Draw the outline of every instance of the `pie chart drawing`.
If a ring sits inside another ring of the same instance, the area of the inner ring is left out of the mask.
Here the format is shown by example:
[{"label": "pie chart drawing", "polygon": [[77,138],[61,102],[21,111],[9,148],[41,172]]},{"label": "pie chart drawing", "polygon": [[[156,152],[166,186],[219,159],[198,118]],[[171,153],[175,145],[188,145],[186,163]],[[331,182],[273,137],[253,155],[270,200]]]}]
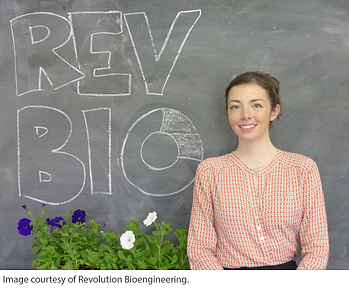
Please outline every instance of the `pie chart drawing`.
[{"label": "pie chart drawing", "polygon": [[135,121],[128,131],[122,145],[120,160],[123,173],[128,182],[145,195],[154,196],[167,196],[177,194],[188,188],[193,183],[197,166],[203,159],[203,146],[201,138],[191,120],[186,116],[177,110],[166,108],[159,108],[150,111],[143,115]]}]

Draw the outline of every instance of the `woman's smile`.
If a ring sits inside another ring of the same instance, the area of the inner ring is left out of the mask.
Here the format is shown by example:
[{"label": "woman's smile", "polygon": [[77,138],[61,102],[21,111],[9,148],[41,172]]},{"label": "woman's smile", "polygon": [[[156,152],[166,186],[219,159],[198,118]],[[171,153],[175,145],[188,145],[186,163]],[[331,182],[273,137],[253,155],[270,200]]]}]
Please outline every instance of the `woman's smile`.
[{"label": "woman's smile", "polygon": [[250,130],[258,125],[254,124],[251,124],[249,125],[240,125],[240,128],[243,130]]}]

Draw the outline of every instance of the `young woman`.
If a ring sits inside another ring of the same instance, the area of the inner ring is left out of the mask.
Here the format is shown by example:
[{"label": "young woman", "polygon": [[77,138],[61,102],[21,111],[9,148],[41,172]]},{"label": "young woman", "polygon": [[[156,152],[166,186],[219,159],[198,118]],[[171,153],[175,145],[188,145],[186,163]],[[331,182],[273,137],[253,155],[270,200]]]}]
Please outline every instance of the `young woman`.
[{"label": "young woman", "polygon": [[[321,181],[317,167],[314,161],[307,157],[277,149],[270,140],[269,129],[271,122],[280,115],[279,81],[268,74],[257,72],[248,72],[235,77],[226,89],[226,108],[229,122],[239,141],[237,149],[232,153],[219,157],[206,159],[198,167],[195,181],[192,211],[189,231],[188,254],[192,269],[326,269],[329,251],[327,219]],[[301,248],[302,260],[298,266],[294,260]]]}]

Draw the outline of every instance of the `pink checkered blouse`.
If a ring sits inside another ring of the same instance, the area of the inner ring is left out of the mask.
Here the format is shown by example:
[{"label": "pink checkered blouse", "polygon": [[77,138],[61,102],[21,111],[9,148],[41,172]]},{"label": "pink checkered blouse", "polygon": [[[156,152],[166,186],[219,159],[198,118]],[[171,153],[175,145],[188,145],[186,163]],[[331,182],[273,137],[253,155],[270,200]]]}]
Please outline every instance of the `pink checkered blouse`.
[{"label": "pink checkered blouse", "polygon": [[198,166],[194,188],[192,212],[190,223],[188,245],[188,253],[191,269],[215,269],[245,267],[256,267],[286,263],[296,257],[300,250],[300,244],[302,249],[302,260],[297,269],[325,269],[327,265],[329,250],[327,219],[321,181],[317,166],[314,161],[307,157],[300,155],[279,150],[271,165],[257,170],[258,190],[254,180],[254,172],[238,159],[235,152],[219,157],[206,159]]}]

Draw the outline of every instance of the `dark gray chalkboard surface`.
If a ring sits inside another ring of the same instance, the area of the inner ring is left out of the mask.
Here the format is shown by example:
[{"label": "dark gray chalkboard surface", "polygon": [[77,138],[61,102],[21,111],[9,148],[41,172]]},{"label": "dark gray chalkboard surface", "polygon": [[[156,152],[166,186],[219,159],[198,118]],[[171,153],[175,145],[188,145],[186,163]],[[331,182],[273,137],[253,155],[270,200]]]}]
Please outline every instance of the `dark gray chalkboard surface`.
[{"label": "dark gray chalkboard surface", "polygon": [[249,70],[266,71],[280,80],[285,114],[273,125],[272,138],[277,148],[307,155],[317,162],[322,178],[328,216],[330,240],[329,269],[349,269],[349,151],[349,2],[345,0],[230,0],[50,0],[1,0],[0,8],[0,269],[31,269],[31,237],[20,236],[16,228],[18,220],[26,216],[23,204],[33,211],[39,212],[41,203],[45,203],[48,215],[54,217],[79,209],[85,210],[88,218],[107,223],[107,228],[122,233],[130,218],[141,222],[149,212],[156,210],[159,220],[170,222],[173,228],[189,225],[194,173],[201,159],[231,152],[237,143],[224,114],[224,89],[234,75]]}]

